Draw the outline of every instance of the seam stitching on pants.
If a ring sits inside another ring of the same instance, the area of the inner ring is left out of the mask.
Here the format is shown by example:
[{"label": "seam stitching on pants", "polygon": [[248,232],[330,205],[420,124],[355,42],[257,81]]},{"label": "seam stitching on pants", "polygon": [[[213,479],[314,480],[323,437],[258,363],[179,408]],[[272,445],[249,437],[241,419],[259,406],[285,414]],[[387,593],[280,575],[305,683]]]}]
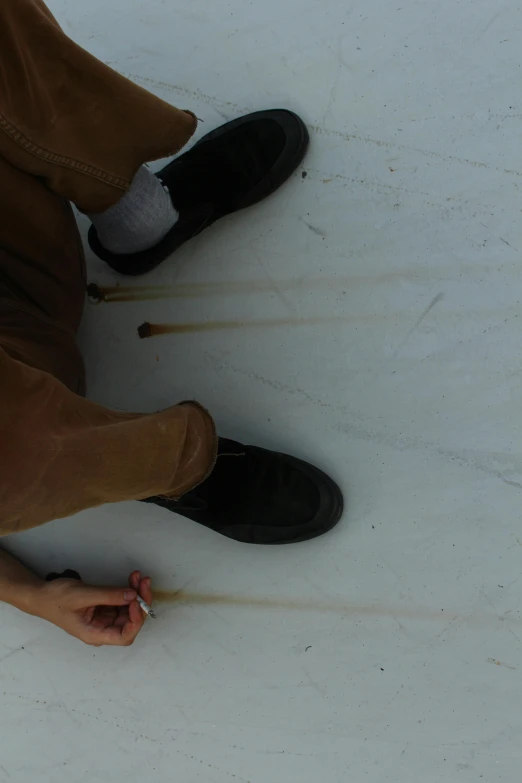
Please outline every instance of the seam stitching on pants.
[{"label": "seam stitching on pants", "polygon": [[26,314],[39,320],[43,321],[65,333],[75,338],[75,333],[74,331],[58,321],[47,316],[43,313],[38,311],[37,309],[16,300],[0,297],[0,304],[5,304],[15,310],[24,312]]},{"label": "seam stitching on pants", "polygon": [[39,146],[35,144],[20,131],[2,114],[0,114],[0,129],[4,131],[10,138],[27,152],[32,155],[53,164],[74,170],[122,190],[127,190],[130,185],[130,181],[96,168],[81,161],[63,156]]}]

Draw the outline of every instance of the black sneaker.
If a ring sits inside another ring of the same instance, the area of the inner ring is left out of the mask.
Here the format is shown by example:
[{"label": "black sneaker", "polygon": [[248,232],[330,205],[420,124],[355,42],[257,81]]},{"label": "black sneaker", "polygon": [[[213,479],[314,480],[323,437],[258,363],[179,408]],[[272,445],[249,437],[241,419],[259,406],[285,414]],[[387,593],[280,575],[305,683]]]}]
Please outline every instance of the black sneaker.
[{"label": "black sneaker", "polygon": [[157,175],[168,188],[174,205],[180,215],[178,222],[158,244],[152,248],[138,253],[122,255],[109,252],[100,244],[94,225],[89,229],[88,240],[93,252],[121,274],[138,275],[151,271],[185,242],[209,226],[219,218],[257,203],[279,188],[290,176],[303,160],[309,141],[308,131],[302,120],[290,111],[278,109],[253,113],[230,122],[209,133],[187,152],[174,159]]},{"label": "black sneaker", "polygon": [[176,500],[159,497],[148,498],[145,502],[151,502],[191,519],[228,537],[245,543],[268,544],[280,544],[304,541],[326,533],[336,525],[343,511],[343,498],[339,487],[324,473],[310,464],[288,455],[252,446],[245,446],[234,441],[220,438],[216,464],[210,476],[198,487]]}]

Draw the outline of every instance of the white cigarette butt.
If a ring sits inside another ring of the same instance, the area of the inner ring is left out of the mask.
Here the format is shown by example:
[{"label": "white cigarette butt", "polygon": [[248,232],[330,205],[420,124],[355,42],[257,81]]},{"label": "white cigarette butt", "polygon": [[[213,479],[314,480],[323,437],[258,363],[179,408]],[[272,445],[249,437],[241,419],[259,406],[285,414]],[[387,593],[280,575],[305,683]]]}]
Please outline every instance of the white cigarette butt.
[{"label": "white cigarette butt", "polygon": [[139,604],[142,609],[147,615],[153,619],[156,619],[157,616],[152,608],[138,595],[137,600]]}]

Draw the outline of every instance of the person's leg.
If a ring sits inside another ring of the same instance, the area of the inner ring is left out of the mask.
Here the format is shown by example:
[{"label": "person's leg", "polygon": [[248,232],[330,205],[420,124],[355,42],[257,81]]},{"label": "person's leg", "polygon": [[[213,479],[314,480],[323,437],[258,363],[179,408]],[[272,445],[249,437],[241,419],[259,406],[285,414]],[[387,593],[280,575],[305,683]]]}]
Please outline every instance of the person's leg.
[{"label": "person's leg", "polygon": [[[62,374],[53,366],[45,366],[50,335],[39,353],[38,321],[72,336],[79,313],[60,301],[50,312],[44,288],[20,274],[21,264],[61,279],[63,263],[73,263],[79,271],[78,248],[65,258],[58,247],[54,262],[39,254],[36,227],[51,234],[60,231],[62,202],[56,202],[47,222],[31,220],[48,194],[74,201],[81,210],[96,214],[113,208],[131,188],[136,173],[144,162],[174,152],[191,136],[196,120],[138,88],[86,54],[65,37],[38,0],[4,0],[0,7],[0,155],[8,171],[21,171],[26,177],[43,179],[44,188],[14,216],[21,231],[28,231],[36,255],[27,257],[17,232],[0,237],[0,271],[4,270],[6,295],[0,289],[0,299],[8,314],[0,313],[0,377],[7,379],[0,386],[0,460],[5,467],[0,484],[0,532],[23,529],[103,503],[134,498],[148,500],[185,515],[234,539],[260,543],[281,543],[311,538],[333,527],[340,518],[343,497],[334,482],[314,467],[285,455],[222,440],[215,469],[217,442],[211,416],[192,402],[153,415],[119,414],[83,400],[54,376]],[[162,173],[181,212],[173,242],[160,241],[154,253],[138,258],[133,273],[160,262],[173,246],[225,214],[261,200],[287,178],[303,156],[308,136],[301,120],[287,111],[253,114],[206,136],[194,149],[172,162]],[[13,310],[35,319],[35,328],[12,326]],[[64,297],[76,292],[78,277],[61,288]],[[19,179],[19,205],[26,201],[24,179]],[[73,223],[63,215],[65,236]],[[187,496],[181,504],[172,499]]]},{"label": "person's leg", "polygon": [[[203,409],[192,403],[176,406],[155,414],[142,415],[115,412],[90,402],[71,391],[53,376],[10,356],[8,335],[6,349],[0,348],[0,457],[2,467],[0,481],[0,535],[20,531],[106,503],[145,498],[158,494],[180,496],[206,477],[214,464],[216,441],[212,419]],[[30,336],[28,321],[20,320],[25,335]],[[0,324],[4,315],[0,308]],[[34,334],[39,326],[36,319]]]},{"label": "person's leg", "polygon": [[83,252],[68,197],[86,209],[107,208],[124,195],[142,161],[173,151],[187,140],[195,125],[194,119],[132,85],[76,47],[61,32],[43,5],[32,0],[5,0],[0,6],[0,383],[0,534],[24,529],[103,503],[159,495],[181,495],[206,477],[215,460],[216,438],[211,417],[196,404],[184,404],[153,415],[118,413],[86,401],[76,393],[83,389],[83,364],[74,340],[85,297]]},{"label": "person's leg", "polygon": [[83,212],[102,212],[117,203],[129,188],[138,169],[143,163],[174,154],[186,144],[196,128],[197,119],[190,113],[174,108],[123,77],[79,47],[65,35],[43,3],[38,0],[1,0],[0,12],[0,155],[16,167],[44,179],[50,189],[72,202]]},{"label": "person's leg", "polygon": [[80,323],[85,297],[85,279],[83,249],[69,202],[49,190],[41,180],[16,168],[0,157],[0,347],[8,349],[11,356],[36,368],[50,373],[75,392],[83,393],[85,387],[83,362],[76,344],[76,331]]},{"label": "person's leg", "polygon": [[0,413],[0,535],[21,530],[104,503],[130,499],[144,499],[154,494],[179,496],[204,479],[215,462],[216,438],[211,417],[195,404],[186,404],[152,415],[118,413],[94,404],[80,397],[84,384],[83,364],[75,339],[85,296],[82,249],[69,203],[47,188],[41,180],[14,167],[0,158]]},{"label": "person's leg", "polygon": [[164,260],[183,243],[225,215],[259,202],[282,185],[300,164],[308,146],[308,132],[301,118],[286,110],[263,111],[239,118],[206,135],[190,150],[167,165],[156,178],[143,164],[175,153],[184,146],[195,130],[197,120],[191,113],[174,108],[121,76],[73,43],[63,32],[40,0],[4,0],[0,5],[0,98],[0,155],[17,168],[41,177],[53,191],[71,201],[94,222],[88,239],[94,252],[122,274],[143,274]]}]

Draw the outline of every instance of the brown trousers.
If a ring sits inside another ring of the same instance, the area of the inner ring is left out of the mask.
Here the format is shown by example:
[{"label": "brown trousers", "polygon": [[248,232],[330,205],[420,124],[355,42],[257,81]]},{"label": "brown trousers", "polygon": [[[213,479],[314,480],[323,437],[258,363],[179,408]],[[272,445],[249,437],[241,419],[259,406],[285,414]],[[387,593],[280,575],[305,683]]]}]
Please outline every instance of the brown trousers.
[{"label": "brown trousers", "polygon": [[105,503],[158,495],[179,496],[203,480],[212,468],[217,443],[212,418],[196,403],[186,403],[152,415],[119,413],[84,400],[84,368],[74,337],[82,315],[86,284],[83,251],[69,201],[85,212],[100,212],[115,204],[129,186],[137,169],[145,162],[177,153],[195,131],[196,118],[167,104],[103,65],[67,38],[41,0],[0,0],[0,535],[25,529]]}]

